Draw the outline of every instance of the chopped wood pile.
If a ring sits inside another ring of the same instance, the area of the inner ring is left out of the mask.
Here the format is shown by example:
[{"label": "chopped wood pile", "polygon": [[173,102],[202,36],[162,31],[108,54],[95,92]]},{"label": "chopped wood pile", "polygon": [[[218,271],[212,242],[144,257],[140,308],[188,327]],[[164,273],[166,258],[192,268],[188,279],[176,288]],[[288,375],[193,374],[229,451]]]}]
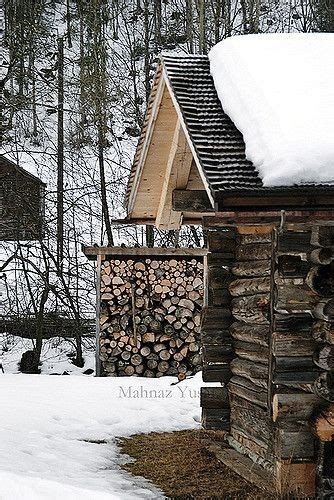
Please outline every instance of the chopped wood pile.
[{"label": "chopped wood pile", "polygon": [[203,300],[203,264],[201,258],[153,256],[149,258],[142,256],[121,256],[104,260],[101,265],[100,298],[100,349],[99,356],[102,363],[102,374],[109,376],[131,376],[160,377],[164,375],[176,375],[182,379],[201,370],[200,337],[200,317]]}]

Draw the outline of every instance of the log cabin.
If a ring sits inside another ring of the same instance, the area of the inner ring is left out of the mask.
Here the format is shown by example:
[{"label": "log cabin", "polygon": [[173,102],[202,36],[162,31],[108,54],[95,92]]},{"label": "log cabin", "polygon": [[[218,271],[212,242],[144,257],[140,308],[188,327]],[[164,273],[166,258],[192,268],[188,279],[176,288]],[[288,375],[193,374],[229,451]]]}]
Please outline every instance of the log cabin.
[{"label": "log cabin", "polygon": [[203,55],[166,55],[161,58],[153,83],[145,119],[130,176],[126,200],[129,223],[151,224],[160,229],[178,229],[182,224],[203,225],[208,252],[205,258],[205,299],[201,323],[201,339],[203,359],[203,381],[221,383],[218,387],[202,388],[202,423],[205,428],[225,430],[229,450],[214,445],[217,456],[246,477],[272,486],[279,495],[291,494],[298,498],[315,496],[321,485],[333,493],[334,326],[334,185],[316,185],[266,187],[252,163],[247,159],[243,136],[222,108],[210,71],[209,58]]},{"label": "log cabin", "polygon": [[45,184],[37,177],[33,175],[5,157],[0,154],[0,241],[31,240],[43,237],[44,203]]}]

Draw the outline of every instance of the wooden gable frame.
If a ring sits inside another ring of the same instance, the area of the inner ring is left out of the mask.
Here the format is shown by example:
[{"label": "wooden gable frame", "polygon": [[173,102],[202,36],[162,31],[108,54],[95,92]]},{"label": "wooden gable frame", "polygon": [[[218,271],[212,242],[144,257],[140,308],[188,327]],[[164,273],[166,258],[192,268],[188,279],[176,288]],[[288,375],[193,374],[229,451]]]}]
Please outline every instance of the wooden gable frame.
[{"label": "wooden gable frame", "polygon": [[175,192],[181,193],[186,192],[188,198],[204,197],[209,210],[214,206],[213,197],[187,129],[182,113],[164,68],[160,65],[155,79],[141,138],[135,160],[135,169],[127,205],[129,219],[135,222],[152,223],[159,229],[178,229],[182,224],[193,223],[201,224],[202,215],[208,215],[207,210],[193,212],[184,205],[180,211],[173,208],[173,201]]}]

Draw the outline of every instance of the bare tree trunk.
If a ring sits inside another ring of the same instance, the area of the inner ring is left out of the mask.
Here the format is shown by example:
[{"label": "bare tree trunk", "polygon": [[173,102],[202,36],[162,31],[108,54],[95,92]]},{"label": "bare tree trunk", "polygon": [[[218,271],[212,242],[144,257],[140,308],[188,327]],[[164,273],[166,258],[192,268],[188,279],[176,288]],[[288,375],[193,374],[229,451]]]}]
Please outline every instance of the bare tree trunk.
[{"label": "bare tree trunk", "polygon": [[111,224],[110,220],[109,209],[107,199],[107,194],[105,174],[104,155],[104,141],[105,143],[103,128],[102,117],[100,117],[98,124],[98,157],[100,176],[101,199],[102,203],[102,212],[107,234],[108,246],[113,246],[114,243]]},{"label": "bare tree trunk", "polygon": [[194,52],[193,30],[193,0],[186,0],[186,26],[187,38],[189,46],[189,52],[192,53]]},{"label": "bare tree trunk", "polygon": [[64,126],[63,122],[64,116],[63,108],[64,102],[64,46],[63,39],[59,37],[58,42],[58,136],[57,159],[57,261],[58,267],[61,272],[64,255],[64,194],[63,190],[64,176]]},{"label": "bare tree trunk", "polygon": [[220,33],[222,21],[221,17],[222,11],[222,1],[220,0],[216,0],[215,4],[214,13],[214,26],[215,40],[215,44],[217,44],[220,40]]},{"label": "bare tree trunk", "polygon": [[154,0],[154,4],[155,10],[154,14],[156,15],[154,16],[155,22],[155,39],[156,51],[159,51],[161,46],[161,33],[162,25],[161,20],[162,22],[162,17],[161,0]]},{"label": "bare tree trunk", "polygon": [[199,0],[199,51],[201,54],[205,54],[207,50],[206,41],[206,16],[205,9],[206,5],[205,0]]},{"label": "bare tree trunk", "polygon": [[33,353],[33,364],[32,368],[33,372],[38,373],[43,343],[44,323],[44,313],[45,305],[47,301],[50,289],[46,285],[42,293],[37,317],[36,336],[36,342],[35,347]]},{"label": "bare tree trunk", "polygon": [[70,0],[66,0],[66,14],[67,32],[67,37],[68,47],[71,48],[72,48],[72,44],[71,25],[71,15],[70,4]]}]

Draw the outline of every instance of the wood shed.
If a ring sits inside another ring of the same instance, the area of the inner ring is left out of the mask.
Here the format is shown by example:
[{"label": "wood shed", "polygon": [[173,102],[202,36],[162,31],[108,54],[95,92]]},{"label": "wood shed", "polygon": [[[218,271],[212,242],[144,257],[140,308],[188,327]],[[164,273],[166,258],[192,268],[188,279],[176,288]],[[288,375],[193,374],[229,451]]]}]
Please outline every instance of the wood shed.
[{"label": "wood shed", "polygon": [[314,496],[320,483],[333,493],[334,379],[334,186],[311,185],[265,188],[256,170],[246,157],[243,137],[222,108],[211,75],[207,56],[179,55],[162,57],[153,85],[145,120],[130,178],[127,195],[128,221],[140,224],[154,224],[157,228],[176,229],[182,224],[202,224],[205,232],[208,252],[205,258],[205,299],[201,322],[201,337],[203,360],[203,380],[221,383],[221,387],[203,388],[201,401],[203,426],[207,428],[225,430],[230,449],[215,448],[217,456],[248,478],[250,470],[260,485],[265,479],[280,494],[292,493],[295,497]]},{"label": "wood shed", "polygon": [[44,212],[44,202],[45,184],[39,179],[3,156],[0,155],[0,240],[4,241],[27,240],[42,238],[43,234]]},{"label": "wood shed", "polygon": [[207,251],[203,249],[177,248],[154,248],[142,247],[136,248],[114,247],[85,247],[84,252],[89,259],[97,261],[97,330],[96,373],[100,376],[129,376],[160,377],[166,375],[177,375],[180,380],[201,370],[202,362],[200,351],[200,326],[204,287],[204,270],[203,258]]}]

